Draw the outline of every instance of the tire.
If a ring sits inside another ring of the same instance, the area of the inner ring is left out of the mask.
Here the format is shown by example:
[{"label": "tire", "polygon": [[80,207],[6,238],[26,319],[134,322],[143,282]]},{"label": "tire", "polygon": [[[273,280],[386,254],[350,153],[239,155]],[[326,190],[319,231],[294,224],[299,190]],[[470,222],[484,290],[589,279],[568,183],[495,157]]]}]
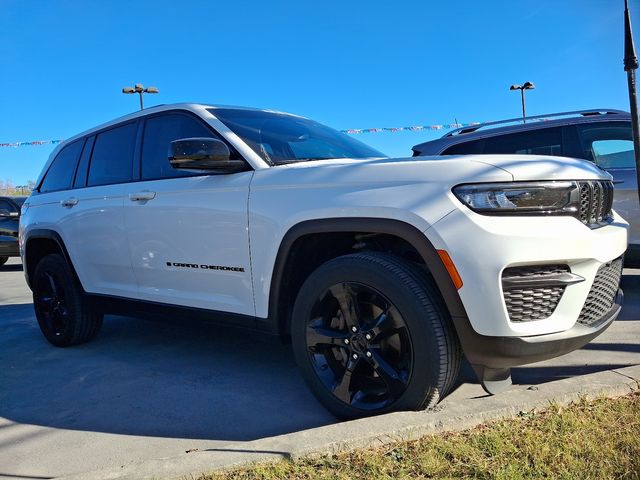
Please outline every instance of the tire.
[{"label": "tire", "polygon": [[347,255],[328,261],[312,273],[303,284],[294,304],[291,331],[294,355],[305,380],[320,402],[337,417],[351,419],[400,410],[419,410],[434,406],[456,382],[462,358],[461,349],[448,312],[432,279],[418,267],[398,257],[384,253],[373,252]]},{"label": "tire", "polygon": [[52,344],[58,347],[66,347],[90,341],[98,334],[102,325],[103,315],[90,310],[84,302],[82,290],[70,267],[61,254],[50,254],[43,257],[36,266],[32,283],[34,308],[40,329],[47,340]]},{"label": "tire", "polygon": [[4,256],[0,256],[0,266],[4,265],[7,262],[9,257]]}]

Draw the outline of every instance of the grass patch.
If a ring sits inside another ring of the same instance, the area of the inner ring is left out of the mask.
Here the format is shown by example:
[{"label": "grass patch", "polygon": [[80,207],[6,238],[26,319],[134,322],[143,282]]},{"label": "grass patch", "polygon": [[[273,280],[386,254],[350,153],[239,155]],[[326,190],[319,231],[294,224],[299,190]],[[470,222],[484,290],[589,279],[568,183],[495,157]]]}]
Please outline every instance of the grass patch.
[{"label": "grass patch", "polygon": [[199,480],[206,480],[337,479],[461,478],[523,479],[528,478],[593,479],[619,478],[640,479],[640,393],[614,399],[583,400],[567,407],[552,406],[542,412],[531,412],[514,419],[486,424],[467,431],[428,436],[419,440],[313,459],[270,463],[218,474],[203,475]]}]

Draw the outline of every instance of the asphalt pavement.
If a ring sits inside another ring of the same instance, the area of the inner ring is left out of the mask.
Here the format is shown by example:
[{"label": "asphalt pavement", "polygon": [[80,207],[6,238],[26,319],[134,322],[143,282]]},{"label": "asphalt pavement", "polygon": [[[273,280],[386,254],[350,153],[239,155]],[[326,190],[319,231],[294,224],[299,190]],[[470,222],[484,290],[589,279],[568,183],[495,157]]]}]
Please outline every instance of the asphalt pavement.
[{"label": "asphalt pavement", "polygon": [[[30,293],[17,258],[0,268],[0,458],[0,478],[39,479],[131,464],[149,459],[175,456],[191,450],[240,450],[244,442],[336,423],[309,392],[296,368],[290,348],[276,338],[179,318],[168,320],[144,320],[115,316],[107,317],[102,331],[96,340],[88,344],[66,349],[55,348],[46,342],[40,333],[33,312]],[[551,381],[640,364],[640,270],[625,270],[623,285],[626,297],[621,316],[608,331],[585,348],[560,358],[513,370],[513,383],[542,389]],[[456,402],[471,399],[481,402],[486,395],[467,370],[463,384],[440,404],[440,413],[454,407]]]}]

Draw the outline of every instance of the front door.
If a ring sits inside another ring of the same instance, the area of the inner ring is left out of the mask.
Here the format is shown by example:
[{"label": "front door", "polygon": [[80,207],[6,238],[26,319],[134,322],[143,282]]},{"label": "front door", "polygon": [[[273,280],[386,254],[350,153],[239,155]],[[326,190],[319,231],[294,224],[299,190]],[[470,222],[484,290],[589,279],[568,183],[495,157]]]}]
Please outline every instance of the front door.
[{"label": "front door", "polygon": [[125,198],[125,221],[133,270],[138,284],[138,299],[249,315],[254,315],[249,248],[247,204],[252,171],[229,174],[214,175],[196,171],[190,172],[172,169],[167,155],[170,142],[181,138],[202,137],[219,137],[202,120],[185,112],[169,112],[146,118],[142,141],[140,181],[129,185]]}]

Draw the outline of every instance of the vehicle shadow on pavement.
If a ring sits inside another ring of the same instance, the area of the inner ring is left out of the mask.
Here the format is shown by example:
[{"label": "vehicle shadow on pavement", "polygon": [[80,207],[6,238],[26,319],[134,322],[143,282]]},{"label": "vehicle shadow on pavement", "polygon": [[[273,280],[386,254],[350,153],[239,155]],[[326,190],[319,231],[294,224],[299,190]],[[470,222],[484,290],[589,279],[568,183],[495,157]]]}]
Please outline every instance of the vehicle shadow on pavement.
[{"label": "vehicle shadow on pavement", "polygon": [[3,272],[15,272],[22,271],[23,267],[21,263],[10,263],[12,264],[7,264],[0,266],[0,273]]},{"label": "vehicle shadow on pavement", "polygon": [[251,440],[334,423],[336,419],[326,412],[308,390],[297,370],[290,347],[281,343],[278,338],[213,325],[188,319],[148,320],[107,316],[101,334],[91,343],[63,349],[50,346],[41,335],[30,304],[0,306],[0,386],[0,416],[14,422],[66,429],[148,436],[238,441]]},{"label": "vehicle shadow on pavement", "polygon": [[512,379],[514,384],[527,385],[541,385],[553,381],[585,375],[598,372],[623,368],[634,365],[633,363],[623,364],[611,364],[606,363],[602,364],[578,365],[547,366],[533,367],[529,366],[522,368],[514,368],[512,372]]}]

